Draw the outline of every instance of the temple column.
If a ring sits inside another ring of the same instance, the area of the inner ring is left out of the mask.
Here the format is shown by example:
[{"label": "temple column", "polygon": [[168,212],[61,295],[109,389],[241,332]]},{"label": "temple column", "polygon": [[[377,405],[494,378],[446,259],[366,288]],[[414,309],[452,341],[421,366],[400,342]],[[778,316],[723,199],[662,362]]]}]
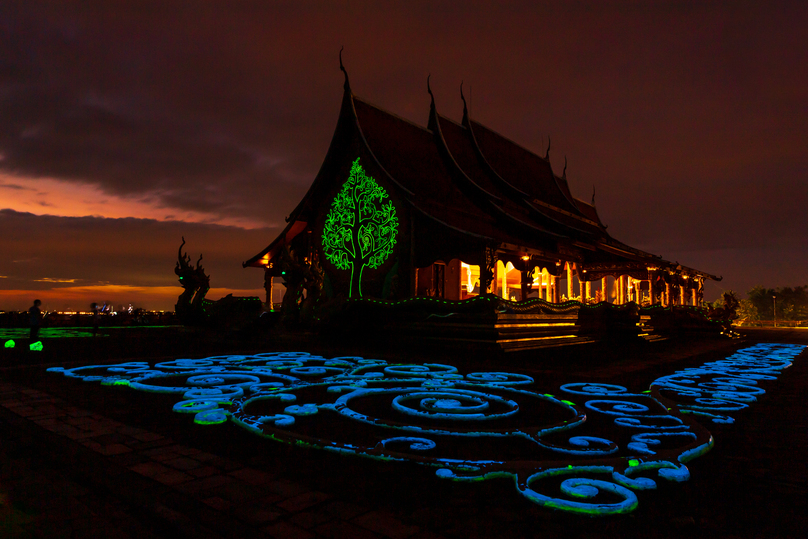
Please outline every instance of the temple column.
[{"label": "temple column", "polygon": [[[480,266],[480,287],[479,294],[482,295],[486,294],[490,285],[490,279],[487,271],[484,264]],[[417,286],[417,269],[416,271],[416,288]]]},{"label": "temple column", "polygon": [[591,286],[591,282],[586,280],[585,285],[585,289],[584,302],[587,303],[590,299],[592,295]]},{"label": "temple column", "polygon": [[274,279],[268,266],[265,270],[265,281],[264,286],[266,293],[266,302],[269,309],[272,310],[273,308],[273,300],[272,295]]},{"label": "temple column", "polygon": [[551,280],[552,298],[552,303],[559,303],[558,284],[558,278],[555,276],[550,276]]},{"label": "temple column", "polygon": [[626,304],[628,301],[627,278],[628,277],[624,275],[620,277],[620,304]]},{"label": "temple column", "polygon": [[499,295],[504,299],[509,299],[509,296],[507,288],[507,274],[506,267],[505,263],[503,263],[501,276],[499,273],[499,263],[497,263],[498,284],[499,288]]},{"label": "temple column", "polygon": [[667,307],[671,306],[671,286],[669,283],[665,283],[665,299],[664,306]]},{"label": "temple column", "polygon": [[567,270],[566,274],[567,278],[567,300],[570,300],[573,296],[573,270],[572,263],[568,262],[566,266]]},{"label": "temple column", "polygon": [[496,270],[496,253],[492,248],[486,247],[483,252],[483,263],[480,267],[480,296],[489,293],[489,288],[493,288],[492,285],[496,283],[496,278],[495,274]]},{"label": "temple column", "polygon": [[680,302],[679,300],[680,305],[684,305],[683,306],[687,304],[685,300],[685,286],[684,286],[680,284],[679,288],[680,292]]},{"label": "temple column", "polygon": [[521,301],[526,301],[528,296],[529,291],[531,287],[532,281],[531,276],[532,272],[525,270],[520,272],[521,274]]},{"label": "temple column", "polygon": [[538,272],[537,278],[538,282],[538,299],[544,299],[545,295],[545,281],[543,273],[541,268],[536,268]]},{"label": "temple column", "polygon": [[603,277],[601,280],[601,300],[607,302],[609,301],[608,286],[608,284],[607,277]]},{"label": "temple column", "polygon": [[584,281],[579,278],[578,289],[578,293],[579,301],[583,303],[585,302],[585,281]]},{"label": "temple column", "polygon": [[654,284],[653,275],[649,275],[649,300],[651,305],[654,305],[656,301],[656,292]]}]

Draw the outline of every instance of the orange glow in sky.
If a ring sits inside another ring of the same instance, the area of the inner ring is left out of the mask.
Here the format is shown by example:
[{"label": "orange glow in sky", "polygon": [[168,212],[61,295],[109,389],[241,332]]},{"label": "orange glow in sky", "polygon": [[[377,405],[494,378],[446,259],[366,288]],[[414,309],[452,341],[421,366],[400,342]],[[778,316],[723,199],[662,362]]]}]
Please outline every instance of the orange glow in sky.
[{"label": "orange glow in sky", "polygon": [[[3,303],[2,308],[8,310],[27,310],[31,305],[34,298],[42,300],[42,309],[46,311],[86,309],[90,302],[111,304],[117,307],[131,303],[136,307],[147,306],[151,309],[173,310],[179,294],[183,291],[179,286],[143,287],[112,285],[100,285],[96,286],[81,286],[54,288],[47,290],[2,290]],[[237,296],[257,296],[263,301],[266,295],[264,289],[243,289],[211,288],[206,297],[215,300],[230,294]]]},{"label": "orange glow in sky", "polygon": [[177,221],[236,226],[249,229],[263,227],[267,224],[249,218],[229,217],[168,207],[160,207],[151,196],[125,197],[104,193],[96,185],[50,179],[36,179],[0,174],[0,209],[8,209],[40,215],[51,215],[69,217],[93,216],[111,218],[121,218],[132,217],[165,221]]}]

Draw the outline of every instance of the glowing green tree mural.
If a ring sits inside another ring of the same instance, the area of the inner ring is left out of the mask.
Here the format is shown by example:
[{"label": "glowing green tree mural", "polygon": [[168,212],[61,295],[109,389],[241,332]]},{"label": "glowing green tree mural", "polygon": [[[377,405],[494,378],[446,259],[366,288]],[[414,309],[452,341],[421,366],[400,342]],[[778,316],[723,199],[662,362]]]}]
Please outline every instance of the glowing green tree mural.
[{"label": "glowing green tree mural", "polygon": [[362,296],[361,284],[362,274],[366,266],[374,270],[384,263],[393,251],[399,224],[395,209],[386,191],[379,185],[373,177],[366,175],[357,158],[352,165],[349,177],[333,201],[325,221],[322,238],[323,251],[327,259],[339,269],[351,271],[349,297]]}]

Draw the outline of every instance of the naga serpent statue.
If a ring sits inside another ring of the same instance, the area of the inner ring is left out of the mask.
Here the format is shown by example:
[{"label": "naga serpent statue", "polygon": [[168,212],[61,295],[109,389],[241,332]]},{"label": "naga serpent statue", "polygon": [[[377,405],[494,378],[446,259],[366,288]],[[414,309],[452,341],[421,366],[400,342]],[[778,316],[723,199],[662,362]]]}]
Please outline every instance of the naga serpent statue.
[{"label": "naga serpent statue", "polygon": [[185,322],[192,318],[197,317],[201,314],[205,297],[210,288],[210,277],[204,273],[204,269],[201,265],[202,256],[201,253],[195,267],[191,265],[191,260],[187,253],[183,253],[182,249],[186,242],[183,236],[182,243],[178,250],[178,260],[174,271],[179,278],[180,283],[184,290],[175,306],[175,310],[181,321]]},{"label": "naga serpent statue", "polygon": [[179,283],[184,289],[175,306],[175,312],[180,322],[185,325],[214,327],[235,329],[241,327],[247,327],[259,317],[263,305],[258,297],[234,297],[231,293],[216,301],[206,300],[206,295],[210,289],[210,276],[206,274],[201,264],[203,258],[201,254],[194,267],[191,262],[191,258],[182,250],[186,242],[183,236],[182,243],[178,250],[178,259],[174,271],[179,278]]}]

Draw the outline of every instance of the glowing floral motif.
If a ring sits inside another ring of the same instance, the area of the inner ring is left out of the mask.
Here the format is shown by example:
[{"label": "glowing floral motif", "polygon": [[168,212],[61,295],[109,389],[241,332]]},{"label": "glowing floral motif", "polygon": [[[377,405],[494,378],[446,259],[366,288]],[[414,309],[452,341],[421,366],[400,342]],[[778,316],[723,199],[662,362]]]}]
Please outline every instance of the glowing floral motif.
[{"label": "glowing floral motif", "polygon": [[366,175],[357,158],[352,165],[349,177],[335,198],[324,224],[322,239],[323,252],[328,261],[341,270],[351,270],[349,297],[362,296],[361,283],[362,274],[365,267],[376,269],[384,263],[393,251],[398,230],[398,219],[392,202],[384,202],[389,198],[387,192],[378,184],[374,178]]},{"label": "glowing floral motif", "polygon": [[[197,360],[182,359],[154,364],[138,362],[48,370],[83,380],[177,395],[174,411],[193,415],[195,423],[205,425],[230,421],[254,433],[281,442],[381,460],[410,461],[436,468],[436,476],[457,481],[478,481],[496,477],[511,477],[524,498],[543,506],[564,511],[596,515],[627,513],[638,507],[638,492],[656,488],[658,478],[677,483],[690,479],[686,463],[710,450],[714,438],[692,417],[705,417],[714,422],[732,422],[727,413],[745,408],[764,392],[758,383],[775,379],[805,347],[796,345],[760,344],[738,351],[727,358],[656,379],[647,392],[633,393],[623,386],[595,383],[571,383],[559,388],[569,400],[533,390],[534,380],[527,375],[498,372],[460,373],[456,367],[439,364],[403,365],[356,357],[325,358],[302,352],[209,357]],[[327,439],[314,437],[316,432],[329,432]],[[543,493],[555,489],[560,494]]]}]

